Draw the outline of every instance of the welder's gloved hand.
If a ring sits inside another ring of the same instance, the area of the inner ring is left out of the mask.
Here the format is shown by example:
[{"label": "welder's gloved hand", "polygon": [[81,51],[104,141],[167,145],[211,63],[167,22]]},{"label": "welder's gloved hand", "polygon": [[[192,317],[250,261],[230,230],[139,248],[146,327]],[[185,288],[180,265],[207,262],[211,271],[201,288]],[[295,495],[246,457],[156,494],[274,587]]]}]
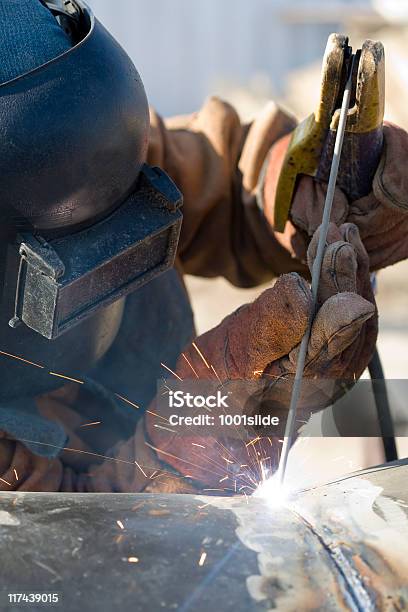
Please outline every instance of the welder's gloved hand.
[{"label": "welder's gloved hand", "polygon": [[[384,126],[384,148],[382,157],[373,181],[372,192],[367,196],[351,202],[340,189],[336,189],[331,220],[338,225],[345,222],[351,222],[356,224],[370,259],[370,269],[374,271],[408,258],[408,242],[406,238],[408,230],[408,176],[406,170],[406,160],[408,156],[408,132],[387,122]],[[303,176],[298,183],[291,208],[290,217],[283,234],[276,232],[275,237],[296,259],[305,260],[308,243],[321,222],[326,192],[326,186],[307,176]],[[280,171],[291,136],[287,136],[272,147],[263,186],[264,213],[273,227],[275,195]]]},{"label": "welder's gloved hand", "polygon": [[[274,287],[264,292],[255,302],[244,306],[228,317],[217,327],[198,338],[180,357],[176,371],[177,376],[183,380],[196,379],[215,381],[223,389],[240,379],[256,379],[271,381],[269,402],[280,416],[286,416],[294,376],[299,345],[307,327],[311,304],[311,293],[308,283],[295,273],[279,277]],[[139,424],[136,436],[116,449],[115,456],[120,461],[110,462],[92,470],[91,486],[98,490],[181,492],[197,489],[205,492],[223,487],[231,491],[232,482],[245,487],[241,466],[251,461],[250,453],[254,451],[239,439],[225,433],[204,435],[200,427],[188,434],[172,431],[161,412],[157,401]],[[369,278],[368,259],[355,225],[347,224],[338,228],[331,224],[324,261],[319,294],[319,309],[313,325],[305,372],[306,379],[345,379],[352,381],[360,376],[372,356],[377,336],[377,316]],[[324,408],[334,397],[313,392],[313,409]],[[272,438],[272,447],[268,448],[269,460],[276,468],[280,447]],[[309,264],[312,265],[316,251],[318,231],[309,247]],[[340,391],[332,385],[333,395]],[[194,408],[187,414],[196,415]]]}]

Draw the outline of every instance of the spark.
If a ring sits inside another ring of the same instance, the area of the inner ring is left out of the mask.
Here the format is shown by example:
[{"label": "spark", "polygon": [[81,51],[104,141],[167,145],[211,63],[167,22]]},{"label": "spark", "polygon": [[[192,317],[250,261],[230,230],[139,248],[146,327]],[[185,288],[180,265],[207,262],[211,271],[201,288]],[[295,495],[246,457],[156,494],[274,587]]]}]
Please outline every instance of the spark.
[{"label": "spark", "polygon": [[205,552],[203,552],[200,557],[198,564],[201,568],[204,565],[207,557],[207,553]]},{"label": "spark", "polygon": [[139,469],[145,477],[146,478],[148,478],[147,474],[144,471],[137,461],[134,461],[134,463]]},{"label": "spark", "polygon": [[244,495],[245,496],[247,505],[249,505],[248,497],[245,491],[243,491]]},{"label": "spark", "polygon": [[192,447],[193,446],[199,447],[205,449],[206,447],[200,444],[196,443],[192,443]]},{"label": "spark", "polygon": [[93,422],[81,425],[80,428],[85,428],[99,425],[103,422],[99,421],[94,421],[96,422]]},{"label": "spark", "polygon": [[[155,480],[159,478],[168,474],[168,472],[161,472],[157,474],[156,475],[153,471],[153,475],[149,478],[152,480]],[[174,478],[177,478],[176,475],[175,475],[171,473],[170,475]]]},{"label": "spark", "polygon": [[189,366],[195,375],[197,379],[199,376],[193,366],[190,362],[186,355],[183,353],[182,352],[182,356]]},{"label": "spark", "polygon": [[200,509],[201,510],[209,506],[210,504],[211,503],[207,503],[205,504],[197,507]]},{"label": "spark", "polygon": [[139,562],[139,558],[135,557],[130,557],[126,560],[130,563],[137,563]]},{"label": "spark", "polygon": [[209,364],[200,350],[195,342],[193,342],[192,345],[198,354],[201,358],[208,369],[210,369],[210,365]]},{"label": "spark", "polygon": [[16,469],[12,470],[14,471],[15,478],[18,482],[19,480],[18,474]]},{"label": "spark", "polygon": [[137,409],[140,409],[140,406],[133,402],[127,398],[117,393],[114,395],[126,403]]},{"label": "spark", "polygon": [[0,477],[0,482],[1,482],[11,487],[12,487],[11,483],[10,483],[4,479]]},{"label": "spark", "polygon": [[220,378],[213,365],[211,365],[211,369],[215,375],[221,385],[223,384]]},{"label": "spark", "polygon": [[125,528],[122,521],[121,520],[117,520],[116,522],[120,529],[122,530],[126,529]]},{"label": "spark", "polygon": [[214,492],[223,491],[226,489],[220,488],[207,488],[202,490],[205,492]]},{"label": "spark", "polygon": [[229,458],[223,457],[222,458],[223,460],[229,464],[234,464],[234,461],[227,459]]},{"label": "spark", "polygon": [[154,427],[159,429],[164,430],[171,433],[177,434],[177,431],[175,430],[173,430],[164,426],[158,425],[159,424],[154,424]]},{"label": "spark", "polygon": [[84,381],[83,381],[66,376],[62,374],[56,373],[51,371],[48,373],[52,376],[67,380],[67,381],[75,383],[82,385],[84,384]]},{"label": "spark", "polygon": [[146,410],[146,413],[161,419],[169,423],[169,419],[166,418],[156,413],[149,410]]},{"label": "spark", "polygon": [[219,480],[219,483],[221,483],[228,479],[229,477],[228,475]]},{"label": "spark", "polygon": [[247,445],[244,445],[248,448],[250,446],[252,446],[261,439],[259,435],[257,438],[245,444]]},{"label": "spark", "polygon": [[0,354],[11,358],[17,360],[21,361],[29,365],[36,367],[40,369],[45,369],[45,366],[43,366],[34,362],[30,361],[18,356],[8,353],[4,351],[0,351]]},{"label": "spark", "polygon": [[159,364],[168,371],[178,379],[181,381],[183,381],[183,379],[177,374],[166,365],[163,363]]}]

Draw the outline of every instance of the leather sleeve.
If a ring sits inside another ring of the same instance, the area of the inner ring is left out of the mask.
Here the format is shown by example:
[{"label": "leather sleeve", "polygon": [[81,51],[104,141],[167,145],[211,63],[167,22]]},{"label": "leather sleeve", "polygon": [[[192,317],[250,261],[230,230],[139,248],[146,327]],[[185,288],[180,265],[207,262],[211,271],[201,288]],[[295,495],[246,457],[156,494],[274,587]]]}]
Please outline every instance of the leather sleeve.
[{"label": "leather sleeve", "polygon": [[243,125],[233,107],[215,98],[210,98],[199,112],[188,116],[178,117],[163,121],[155,112],[151,110],[151,134],[148,158],[148,163],[162,167],[173,179],[184,195],[184,219],[179,248],[179,257],[185,273],[207,277],[223,276],[237,287],[252,287],[267,281],[284,272],[297,270],[299,265],[277,241],[257,204],[256,193],[260,172],[271,145],[279,138],[293,129],[295,121],[271,102],[251,125]]}]

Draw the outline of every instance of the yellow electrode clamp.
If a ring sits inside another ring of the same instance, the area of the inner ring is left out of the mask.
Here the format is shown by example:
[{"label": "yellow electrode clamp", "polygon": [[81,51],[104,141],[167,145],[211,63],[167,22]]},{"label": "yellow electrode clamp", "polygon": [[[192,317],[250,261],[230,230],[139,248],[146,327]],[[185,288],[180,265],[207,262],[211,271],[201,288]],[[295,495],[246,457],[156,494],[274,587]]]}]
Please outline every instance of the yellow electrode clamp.
[{"label": "yellow electrode clamp", "polygon": [[[328,40],[323,62],[320,95],[316,111],[297,126],[293,133],[284,161],[277,185],[274,210],[274,231],[283,232],[288,219],[298,176],[307,175],[318,178],[319,169],[330,132],[335,132],[339,117],[339,111],[352,51],[348,44],[348,38],[338,34],[331,34]],[[370,134],[381,128],[383,122],[385,98],[385,65],[383,44],[366,39],[361,50],[357,51],[353,77],[353,94],[346,127],[346,136]],[[358,149],[354,148],[350,149],[351,154]],[[375,146],[379,143],[377,137]]]}]

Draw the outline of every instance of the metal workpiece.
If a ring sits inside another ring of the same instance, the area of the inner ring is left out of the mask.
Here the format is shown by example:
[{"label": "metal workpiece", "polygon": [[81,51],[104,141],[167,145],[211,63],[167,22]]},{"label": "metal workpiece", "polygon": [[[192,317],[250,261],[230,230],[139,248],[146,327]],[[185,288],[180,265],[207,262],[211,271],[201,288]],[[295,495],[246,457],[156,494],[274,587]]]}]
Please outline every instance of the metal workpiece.
[{"label": "metal workpiece", "polygon": [[296,493],[280,504],[272,497],[209,497],[189,495],[3,493],[0,498],[0,543],[2,554],[0,569],[0,609],[6,611],[18,609],[8,602],[8,593],[45,592],[59,594],[60,609],[68,611],[114,610],[151,611],[165,610],[224,611],[272,610],[375,611],[407,609],[408,603],[408,493],[407,489],[408,461],[402,461],[349,476],[327,485]]}]

